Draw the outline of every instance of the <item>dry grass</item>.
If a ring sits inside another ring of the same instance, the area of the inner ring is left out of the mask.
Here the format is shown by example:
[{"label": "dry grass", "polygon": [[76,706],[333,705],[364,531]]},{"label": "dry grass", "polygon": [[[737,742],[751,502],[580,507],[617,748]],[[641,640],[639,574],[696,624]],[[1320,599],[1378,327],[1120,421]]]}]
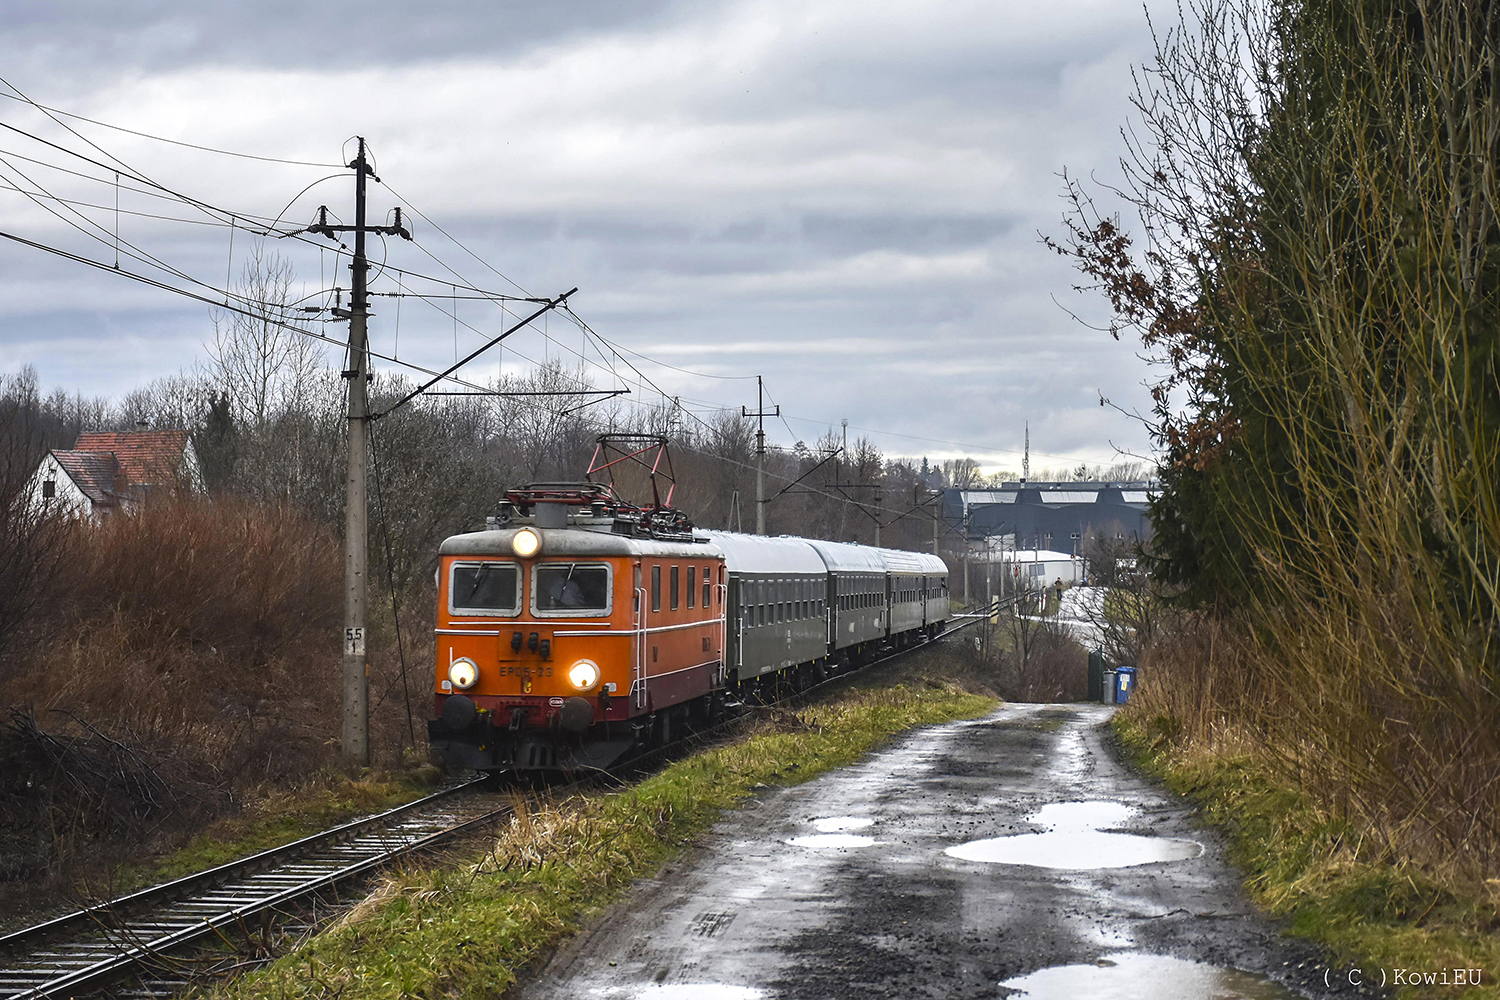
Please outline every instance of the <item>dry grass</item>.
[{"label": "dry grass", "polygon": [[1277,636],[1233,620],[1184,617],[1175,630],[1164,632],[1143,662],[1143,682],[1129,710],[1185,754],[1251,755],[1319,808],[1357,825],[1390,856],[1423,866],[1432,876],[1454,887],[1491,884],[1500,874],[1500,712],[1479,692],[1464,700],[1454,684],[1413,676],[1421,666],[1375,654],[1356,663],[1329,641],[1329,625],[1314,607],[1302,613],[1283,612]]},{"label": "dry grass", "polygon": [[1213,743],[1191,739],[1165,715],[1152,715],[1145,700],[1116,716],[1117,727],[1144,767],[1202,806],[1205,819],[1229,833],[1232,858],[1246,874],[1246,887],[1261,906],[1286,920],[1290,932],[1325,945],[1342,961],[1365,968],[1422,970],[1485,969],[1484,987],[1472,989],[1401,990],[1399,996],[1498,997],[1493,972],[1500,964],[1500,882],[1476,883],[1462,879],[1463,865],[1419,861],[1399,850],[1389,832],[1351,821],[1339,812],[1322,806],[1296,786],[1247,727],[1220,721]]}]

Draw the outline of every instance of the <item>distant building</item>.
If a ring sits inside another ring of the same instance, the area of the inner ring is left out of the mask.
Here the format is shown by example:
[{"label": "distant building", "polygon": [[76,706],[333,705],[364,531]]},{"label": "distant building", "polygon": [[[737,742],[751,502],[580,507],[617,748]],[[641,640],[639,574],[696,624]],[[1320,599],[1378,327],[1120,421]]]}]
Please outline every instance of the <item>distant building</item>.
[{"label": "distant building", "polygon": [[1025,549],[1000,552],[997,561],[1001,563],[1003,571],[1002,580],[1007,574],[1021,589],[1043,589],[1059,581],[1068,586],[1083,583],[1085,575],[1084,559],[1064,553],[1046,550]]},{"label": "distant building", "polygon": [[1147,498],[1155,482],[1014,482],[992,489],[944,489],[943,515],[952,529],[966,536],[974,553],[1022,549],[1049,550],[1072,556],[1083,554],[1083,545],[1089,536],[1133,542],[1149,540],[1151,528],[1147,514]]},{"label": "distant building", "polygon": [[97,521],[114,513],[134,513],[141,503],[156,493],[180,490],[203,491],[202,470],[187,431],[179,430],[123,432],[86,432],[80,435],[72,450],[49,450],[27,486],[33,507]]}]

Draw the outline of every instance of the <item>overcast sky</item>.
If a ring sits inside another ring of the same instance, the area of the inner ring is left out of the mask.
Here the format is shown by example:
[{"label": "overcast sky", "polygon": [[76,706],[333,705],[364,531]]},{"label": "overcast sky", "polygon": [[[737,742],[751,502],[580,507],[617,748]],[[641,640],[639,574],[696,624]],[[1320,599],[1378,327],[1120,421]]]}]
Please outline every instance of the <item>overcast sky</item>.
[{"label": "overcast sky", "polygon": [[[1101,393],[1126,409],[1147,405],[1136,347],[1077,324],[1063,306],[1098,319],[1101,303],[1072,293],[1077,276],[1038,242],[1060,228],[1060,170],[1113,177],[1133,67],[1150,56],[1147,20],[1138,2],[728,0],[720,3],[459,0],[419,4],[242,0],[236,3],[37,0],[0,9],[0,74],[35,102],[174,140],[273,157],[337,164],[351,156],[350,135],[368,137],[382,182],[370,190],[374,221],[398,204],[417,209],[415,243],[374,248],[388,265],[504,291],[555,294],[578,285],[573,307],[603,338],[652,360],[633,359],[651,381],[696,412],[753,404],[756,373],[788,419],[767,426],[774,442],[812,441],[842,419],[895,455],[978,458],[988,467],[1018,468],[1024,421],[1030,420],[1033,466],[1114,461],[1116,450],[1149,451],[1141,426],[1098,401]],[[45,386],[112,395],[195,365],[212,330],[208,306],[0,241],[0,373],[35,365]],[[132,212],[205,219],[12,131],[0,136],[0,182],[75,200],[72,228],[17,191],[0,189],[0,229],[114,264],[113,233],[133,245],[212,287],[239,273],[254,240],[220,226],[165,222]],[[102,153],[22,103],[0,100],[0,121],[100,159],[107,153],[170,188],[245,213],[308,222],[318,204],[352,218],[349,172],[298,192],[337,169],[260,162],[199,152],[64,118]],[[417,299],[378,299],[371,327],[374,349],[435,368],[478,346],[504,319],[492,303],[458,301],[458,323]],[[557,316],[541,332],[516,334],[502,359],[508,373],[547,357],[577,365],[583,351],[594,383],[612,388],[615,361]],[[283,239],[303,293],[335,283],[333,255]],[[472,369],[475,382],[495,376],[492,356]],[[374,288],[398,290],[389,269]]]}]

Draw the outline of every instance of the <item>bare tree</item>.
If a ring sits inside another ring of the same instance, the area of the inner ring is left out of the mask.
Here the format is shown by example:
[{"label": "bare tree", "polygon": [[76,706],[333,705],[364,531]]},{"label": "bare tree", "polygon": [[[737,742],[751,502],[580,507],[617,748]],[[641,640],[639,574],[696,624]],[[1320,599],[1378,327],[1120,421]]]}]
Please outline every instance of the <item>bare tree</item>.
[{"label": "bare tree", "polygon": [[257,242],[244,266],[236,292],[251,304],[257,316],[225,311],[213,316],[214,339],[207,347],[210,357],[209,374],[213,382],[229,392],[237,421],[262,436],[277,416],[300,409],[307,404],[326,362],[321,344],[288,328],[291,317],[288,307],[295,278],[291,262],[275,253],[269,253]]}]

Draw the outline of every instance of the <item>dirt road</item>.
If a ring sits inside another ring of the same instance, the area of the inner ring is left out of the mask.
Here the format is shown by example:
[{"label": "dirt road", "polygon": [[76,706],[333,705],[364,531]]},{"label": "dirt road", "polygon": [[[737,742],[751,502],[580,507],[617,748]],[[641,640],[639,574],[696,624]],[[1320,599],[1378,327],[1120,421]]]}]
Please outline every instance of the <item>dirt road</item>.
[{"label": "dirt road", "polygon": [[1088,705],[1008,705],[986,719],[917,730],[855,766],[790,789],[771,789],[718,824],[708,842],[632,895],[557,957],[522,994],[528,1000],[589,997],[601,1000],[818,1000],[879,997],[1037,997],[1266,998],[1368,995],[1324,989],[1326,971],[1307,947],[1284,939],[1247,902],[1215,836],[1195,824],[1187,807],[1122,766],[1108,745],[1108,708]]}]

